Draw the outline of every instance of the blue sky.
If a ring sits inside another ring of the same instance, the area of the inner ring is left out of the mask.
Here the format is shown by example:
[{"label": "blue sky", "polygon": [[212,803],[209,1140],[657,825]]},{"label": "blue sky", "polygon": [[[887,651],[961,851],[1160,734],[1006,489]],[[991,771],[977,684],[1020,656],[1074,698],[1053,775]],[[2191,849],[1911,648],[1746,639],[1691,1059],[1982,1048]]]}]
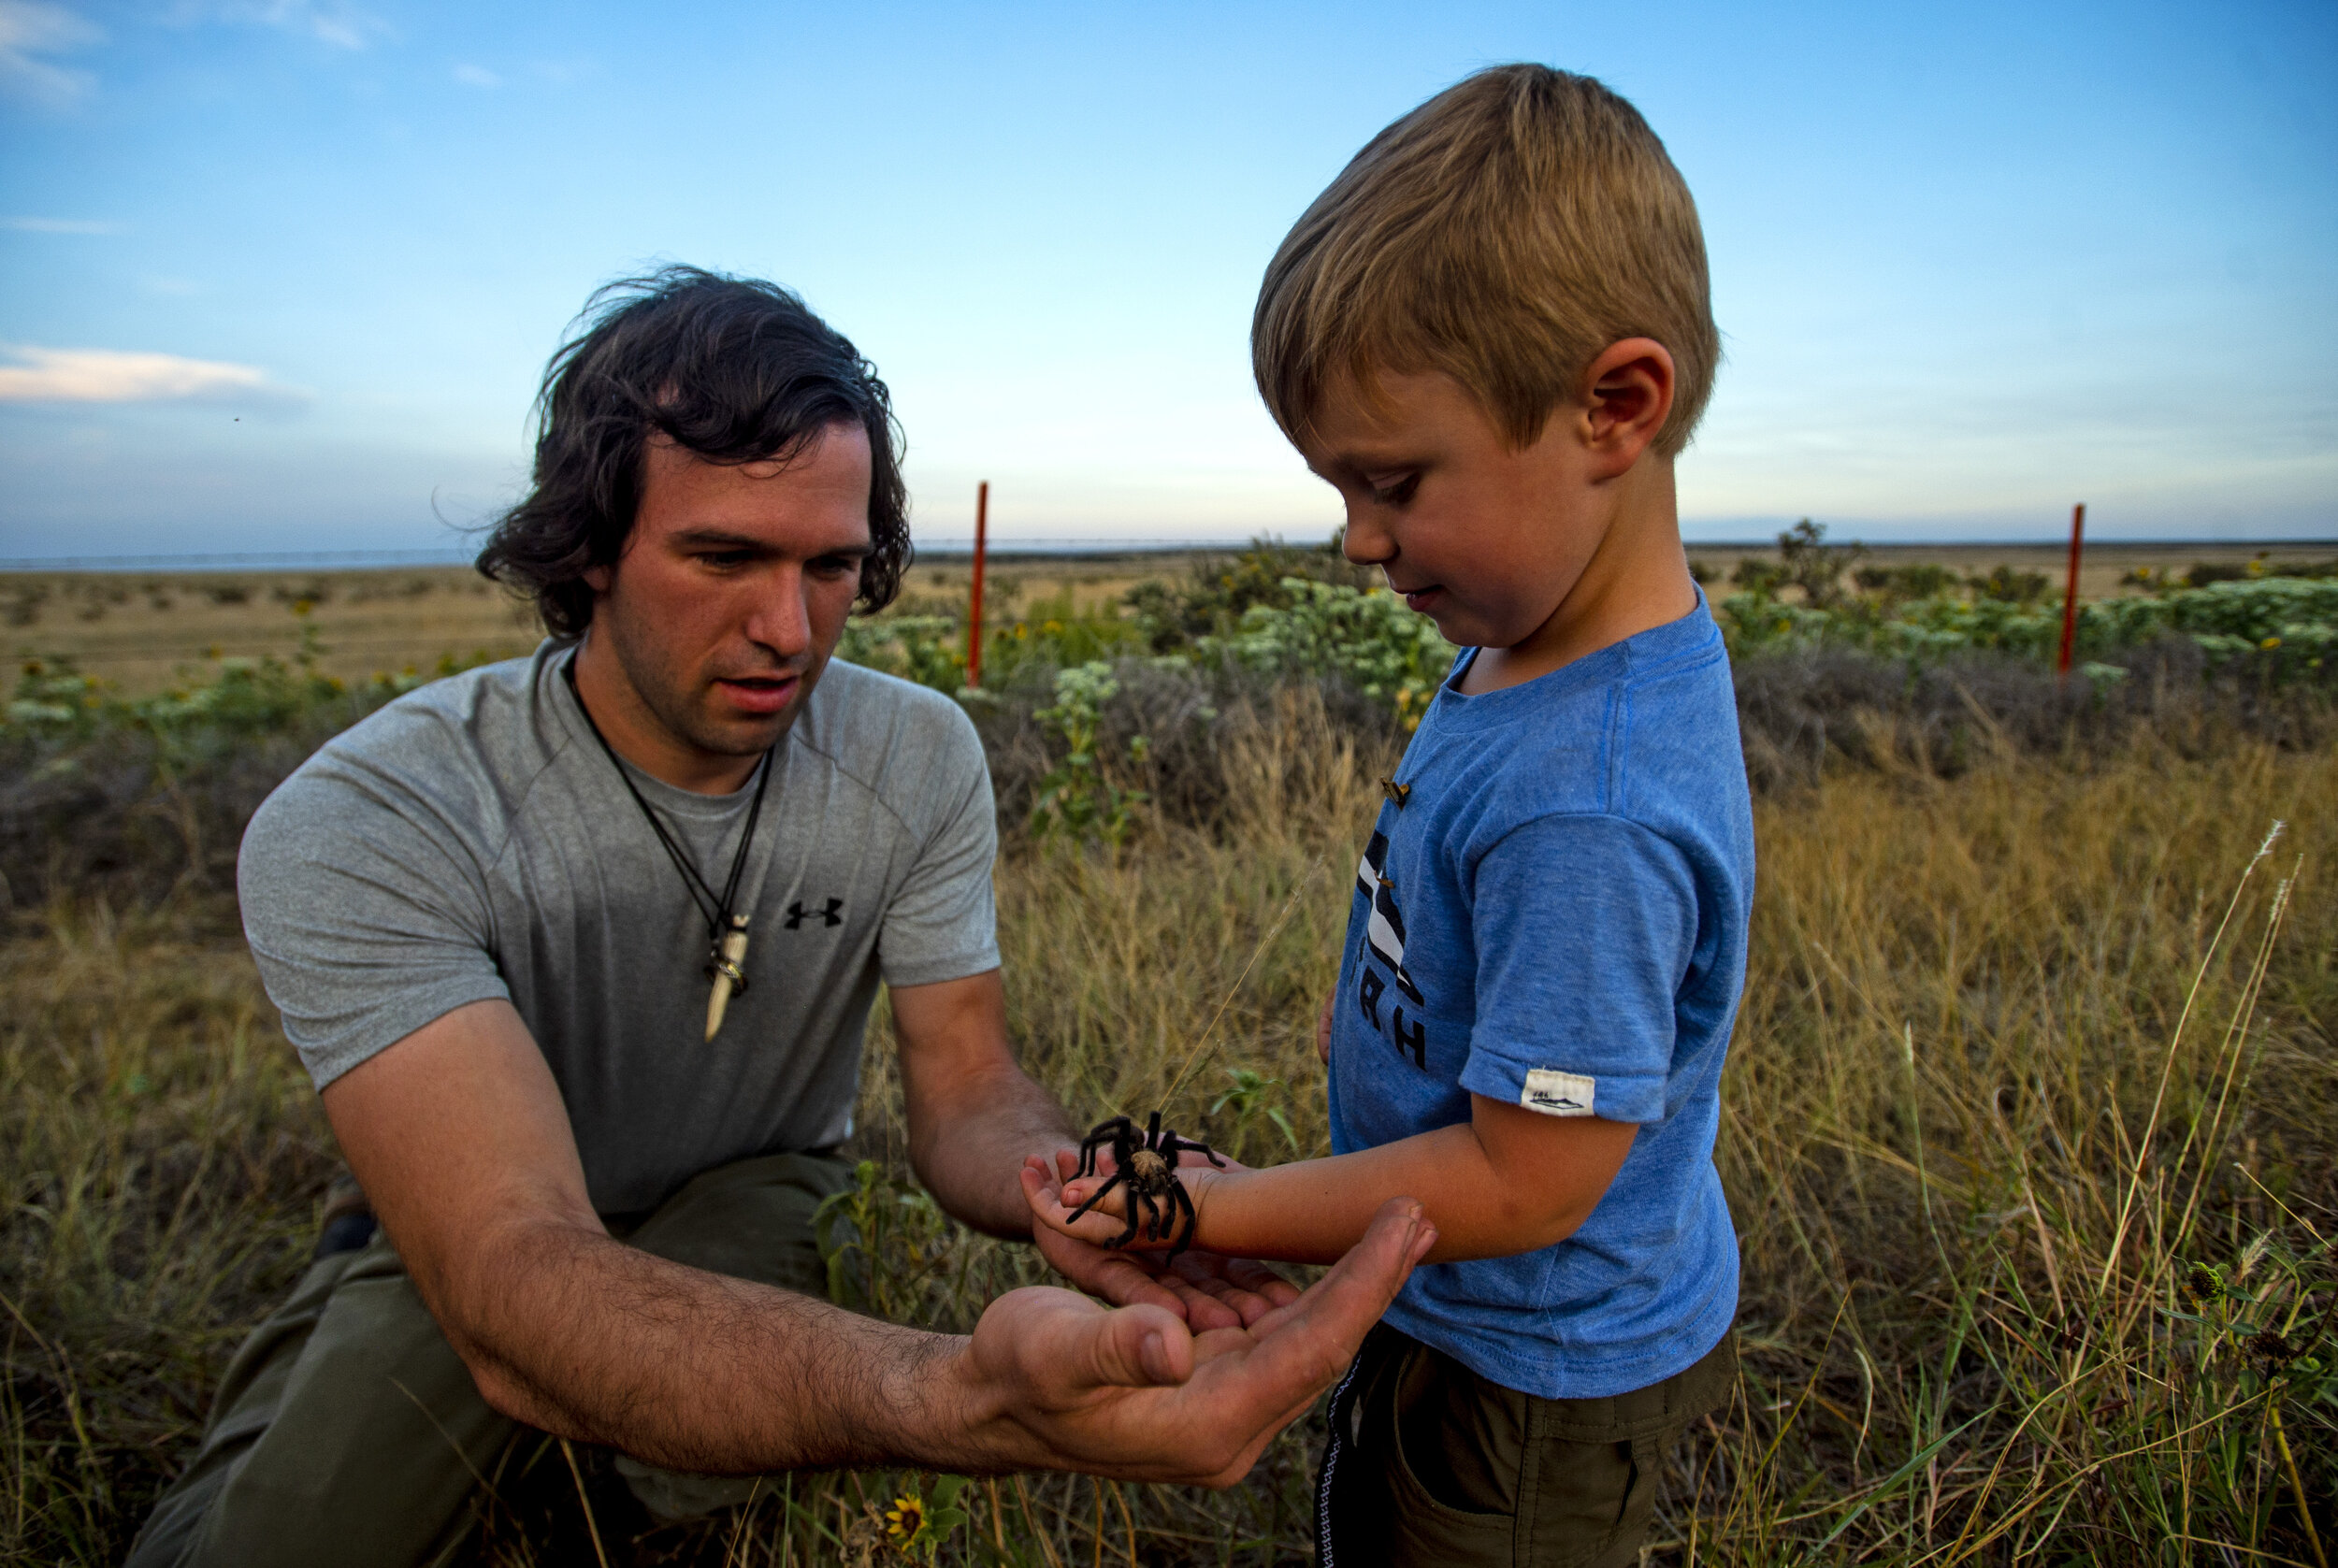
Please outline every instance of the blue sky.
[{"label": "blue sky", "polygon": [[1282,444],[1249,385],[1245,334],[1259,271],[1292,218],[1378,126],[1478,65],[1523,57],[1598,75],[1643,108],[1700,200],[1730,361],[1680,485],[1690,537],[1752,538],[1805,514],[1867,539],[2052,537],[2080,499],[2100,537],[2338,537],[2338,8],[2316,5],[1731,6],[412,6],[391,0],[0,0],[0,557],[444,548],[513,496],[526,472],[528,403],[543,360],[595,284],[665,259],[770,276],[796,287],[879,365],[897,394],[921,538],[964,538],[977,478],[994,482],[994,529],[1007,539],[1321,536],[1337,507]]}]

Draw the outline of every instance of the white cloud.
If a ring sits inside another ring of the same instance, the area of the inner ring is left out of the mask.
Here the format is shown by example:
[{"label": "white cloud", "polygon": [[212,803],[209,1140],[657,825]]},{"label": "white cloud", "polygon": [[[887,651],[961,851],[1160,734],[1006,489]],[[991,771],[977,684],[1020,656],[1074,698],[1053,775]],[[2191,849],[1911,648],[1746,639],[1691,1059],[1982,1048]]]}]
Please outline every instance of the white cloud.
[{"label": "white cloud", "polygon": [[358,51],[391,35],[392,29],[383,19],[346,0],[231,0],[217,6],[199,3],[180,6],[174,18],[182,22],[209,20],[258,24],[307,36],[334,48]]},{"label": "white cloud", "polygon": [[495,89],[502,85],[502,78],[496,73],[479,65],[469,64],[458,64],[453,69],[452,74],[455,80],[463,84],[483,89]]},{"label": "white cloud", "polygon": [[94,402],[114,403],[253,397],[280,402],[291,394],[270,382],[265,372],[253,367],[193,359],[166,353],[88,349],[56,350],[19,346],[0,351],[20,363],[0,366],[0,403]]},{"label": "white cloud", "polygon": [[82,236],[116,235],[125,232],[125,225],[110,221],[20,216],[0,218],[0,229],[26,233]]},{"label": "white cloud", "polygon": [[68,103],[86,94],[96,82],[93,73],[58,65],[45,56],[66,53],[104,40],[103,31],[67,8],[40,0],[0,0],[0,94],[53,106]]}]

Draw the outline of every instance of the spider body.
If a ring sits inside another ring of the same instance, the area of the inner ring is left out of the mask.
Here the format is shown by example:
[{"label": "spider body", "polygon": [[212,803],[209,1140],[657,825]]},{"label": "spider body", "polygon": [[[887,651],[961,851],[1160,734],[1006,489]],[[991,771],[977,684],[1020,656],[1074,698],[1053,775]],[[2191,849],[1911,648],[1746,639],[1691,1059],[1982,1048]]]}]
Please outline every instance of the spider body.
[{"label": "spider body", "polygon": [[1082,1143],[1078,1176],[1095,1174],[1099,1151],[1108,1147],[1115,1161],[1116,1172],[1069,1216],[1075,1221],[1116,1187],[1126,1184],[1127,1230],[1110,1244],[1123,1247],[1142,1234],[1150,1241],[1172,1237],[1166,1257],[1173,1259],[1191,1243],[1196,1222],[1196,1212],[1176,1173],[1179,1154],[1197,1151],[1220,1169],[1226,1163],[1205,1143],[1185,1139],[1161,1126],[1161,1113],[1154,1112],[1142,1134],[1128,1116],[1117,1116],[1096,1126]]}]

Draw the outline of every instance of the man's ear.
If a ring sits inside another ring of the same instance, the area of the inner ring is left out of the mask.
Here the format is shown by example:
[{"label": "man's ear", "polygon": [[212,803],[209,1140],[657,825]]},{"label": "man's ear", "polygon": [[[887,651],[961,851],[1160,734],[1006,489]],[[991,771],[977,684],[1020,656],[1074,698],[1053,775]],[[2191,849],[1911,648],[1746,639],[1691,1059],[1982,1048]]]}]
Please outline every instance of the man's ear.
[{"label": "man's ear", "polygon": [[1614,478],[1628,470],[1653,441],[1668,417],[1676,388],[1676,371],[1670,352],[1652,338],[1630,338],[1614,342],[1595,357],[1583,375],[1580,411],[1586,443],[1594,456],[1597,478]]},{"label": "man's ear", "polygon": [[605,565],[589,568],[580,574],[580,579],[598,596],[606,595],[613,579],[613,567]]}]

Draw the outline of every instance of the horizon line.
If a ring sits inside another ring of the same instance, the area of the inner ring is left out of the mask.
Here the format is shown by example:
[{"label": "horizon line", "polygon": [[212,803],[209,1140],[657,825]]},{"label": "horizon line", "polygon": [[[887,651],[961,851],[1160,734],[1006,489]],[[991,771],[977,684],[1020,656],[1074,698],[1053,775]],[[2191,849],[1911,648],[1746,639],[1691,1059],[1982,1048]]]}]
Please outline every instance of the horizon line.
[{"label": "horizon line", "polygon": [[[475,551],[427,548],[325,552],[279,551],[0,558],[0,573],[151,571],[185,572],[342,568],[354,569],[471,565]],[[1277,536],[1255,534],[1240,538],[1035,537],[1002,539],[987,545],[987,556],[1013,558],[1096,558],[1247,550],[1263,544],[1303,549],[1320,548],[1329,540],[1286,540]],[[2338,549],[2338,537],[2196,538],[2099,536],[2086,539],[2085,547],[2175,552],[2192,549]],[[2062,548],[2064,541],[2051,535],[1999,538],[1895,539],[1872,545],[1853,538],[1829,548],[1859,546],[1870,551],[2026,549]],[[1776,536],[1757,538],[1684,539],[1684,550],[1777,550]],[[974,546],[971,537],[945,536],[915,547],[916,555],[971,559]]]}]

